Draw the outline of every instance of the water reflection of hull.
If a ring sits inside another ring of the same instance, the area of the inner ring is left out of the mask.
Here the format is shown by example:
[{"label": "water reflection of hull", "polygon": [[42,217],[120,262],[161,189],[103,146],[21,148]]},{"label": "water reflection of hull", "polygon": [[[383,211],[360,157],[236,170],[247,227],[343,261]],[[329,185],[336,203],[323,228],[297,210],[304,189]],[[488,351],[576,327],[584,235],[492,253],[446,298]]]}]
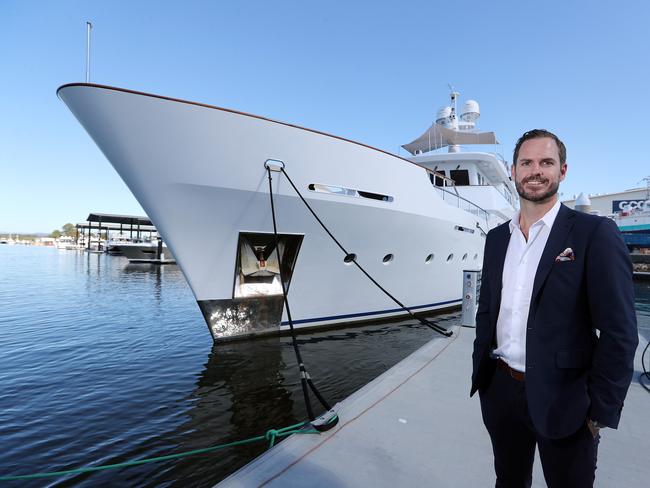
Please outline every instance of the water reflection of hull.
[{"label": "water reflection of hull", "polygon": [[[283,377],[283,371],[287,369],[287,363],[292,362],[291,351],[282,345],[280,338],[276,337],[256,341],[221,344],[213,347],[203,371],[198,379],[195,389],[189,400],[194,405],[187,413],[187,420],[169,434],[170,439],[178,438],[177,444],[182,445],[184,450],[198,449],[213,445],[227,443],[259,435],[271,428],[278,428],[296,423],[294,408],[294,396],[298,390],[293,392],[285,387],[284,382],[299,389],[297,369],[295,382],[287,382]],[[234,471],[265,451],[268,445],[265,441],[228,449],[203,457],[193,457],[191,463],[178,463],[165,474],[165,478],[182,479],[189,485],[205,483],[205,473],[214,472],[228,473]],[[269,425],[269,418],[274,419],[274,425]]]}]

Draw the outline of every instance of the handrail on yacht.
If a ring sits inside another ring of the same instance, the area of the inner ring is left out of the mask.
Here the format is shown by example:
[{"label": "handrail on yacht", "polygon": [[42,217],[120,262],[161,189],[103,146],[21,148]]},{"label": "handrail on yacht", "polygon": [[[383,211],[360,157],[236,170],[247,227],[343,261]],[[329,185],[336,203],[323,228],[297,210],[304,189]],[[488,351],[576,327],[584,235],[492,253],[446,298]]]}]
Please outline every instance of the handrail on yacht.
[{"label": "handrail on yacht", "polygon": [[[442,173],[432,170],[428,168],[424,168],[428,173],[434,176],[434,178],[440,178],[443,182],[443,187],[450,187],[454,188],[454,192],[459,196],[458,192],[455,185],[455,181],[451,178]],[[435,181],[433,186],[437,186],[435,183]]]},{"label": "handrail on yacht", "polygon": [[[438,186],[433,182],[432,186],[443,193],[443,200],[445,200],[444,194],[446,193],[457,199],[457,207],[461,209],[461,200],[467,204],[466,210],[478,217],[481,217],[485,219],[486,224],[488,224],[489,212],[467,199],[459,195],[457,188],[453,179],[449,178],[444,175],[432,170],[425,168],[428,173],[434,175],[434,178],[441,178],[443,181],[443,186]],[[454,194],[444,188],[451,186],[454,190]]]}]

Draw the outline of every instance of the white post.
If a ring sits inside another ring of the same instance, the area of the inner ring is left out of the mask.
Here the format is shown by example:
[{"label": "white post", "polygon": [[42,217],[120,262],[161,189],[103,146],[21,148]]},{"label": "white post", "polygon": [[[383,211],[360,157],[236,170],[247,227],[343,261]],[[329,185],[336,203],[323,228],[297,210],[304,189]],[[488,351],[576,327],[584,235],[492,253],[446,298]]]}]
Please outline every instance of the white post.
[{"label": "white post", "polygon": [[461,326],[468,327],[476,327],[476,315],[478,308],[478,297],[480,292],[481,282],[481,271],[477,270],[463,270],[463,298],[462,307]]}]

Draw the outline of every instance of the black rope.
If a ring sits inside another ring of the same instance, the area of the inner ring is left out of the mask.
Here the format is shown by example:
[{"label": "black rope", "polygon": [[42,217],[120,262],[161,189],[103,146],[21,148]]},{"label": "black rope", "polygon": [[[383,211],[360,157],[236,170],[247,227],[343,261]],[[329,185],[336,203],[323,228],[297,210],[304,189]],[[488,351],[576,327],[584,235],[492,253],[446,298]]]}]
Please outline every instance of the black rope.
[{"label": "black rope", "polygon": [[[279,238],[277,230],[272,184],[271,169],[267,166],[271,207],[275,245],[283,296],[283,302],[286,309],[291,335],[293,347],[300,372],[301,382],[301,386],[309,420],[314,428],[322,432],[330,429],[338,423],[338,418],[336,414],[318,390],[312,380],[303,362],[297,341],[289,305],[283,272],[283,267],[279,247]],[[317,420],[314,415],[309,395],[308,386],[322,405],[328,412]]]},{"label": "black rope", "polygon": [[356,260],[356,256],[349,253],[328,229],[308,203],[294,184],[284,169],[285,168],[281,168],[281,172],[285,175],[287,179],[295,191],[307,208],[325,231],[345,254],[367,278],[402,309],[408,313],[413,318],[417,320],[422,324],[447,337],[451,336],[453,333],[436,324],[432,323],[425,319],[417,316],[401,302],[391,294],[374,279]]},{"label": "black rope", "polygon": [[649,341],[642,354],[641,359],[642,366],[643,370],[643,372],[639,377],[639,382],[643,388],[650,392],[650,387],[646,384],[643,382],[643,378],[650,380],[650,373],[647,369],[646,371],[645,360],[645,356],[647,351],[648,351],[650,345]]}]

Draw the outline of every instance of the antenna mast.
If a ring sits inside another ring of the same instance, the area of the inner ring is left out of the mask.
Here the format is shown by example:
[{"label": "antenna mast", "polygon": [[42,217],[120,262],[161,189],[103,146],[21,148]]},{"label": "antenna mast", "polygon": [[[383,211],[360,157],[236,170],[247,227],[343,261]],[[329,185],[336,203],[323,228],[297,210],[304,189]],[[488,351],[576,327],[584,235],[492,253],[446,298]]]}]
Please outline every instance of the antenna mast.
[{"label": "antenna mast", "polygon": [[646,201],[650,200],[650,176],[647,176],[643,178],[639,181],[641,182],[645,181],[646,183],[646,195],[645,197]]},{"label": "antenna mast", "polygon": [[92,23],[88,21],[86,22],[87,28],[87,35],[86,58],[86,83],[89,83],[90,77],[90,45],[91,37]]}]

